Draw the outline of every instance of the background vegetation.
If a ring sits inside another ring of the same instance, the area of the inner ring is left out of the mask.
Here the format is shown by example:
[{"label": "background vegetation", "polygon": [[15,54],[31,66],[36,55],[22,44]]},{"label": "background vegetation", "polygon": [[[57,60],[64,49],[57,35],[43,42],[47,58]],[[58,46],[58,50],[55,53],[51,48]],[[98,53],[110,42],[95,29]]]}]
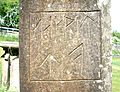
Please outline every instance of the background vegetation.
[{"label": "background vegetation", "polygon": [[0,26],[12,27],[17,28],[20,26],[18,24],[19,20],[19,5],[18,0],[0,0]]},{"label": "background vegetation", "polygon": [[112,34],[112,56],[113,54],[112,63],[112,92],[120,92],[120,33],[116,31],[115,30]]},{"label": "background vegetation", "polygon": [[112,63],[112,92],[120,92],[120,57],[118,58],[114,58],[113,56]]},{"label": "background vegetation", "polygon": [[115,55],[120,56],[120,33],[116,31],[115,30],[112,34],[112,46],[113,44],[112,52],[113,56],[117,56]]},{"label": "background vegetation", "polygon": [[19,40],[17,36],[9,35],[4,35],[6,36],[2,35],[0,37],[0,42],[3,41],[9,41],[14,42],[18,42]]},{"label": "background vegetation", "polygon": [[116,31],[113,31],[112,36],[113,44],[120,45],[120,33]]}]

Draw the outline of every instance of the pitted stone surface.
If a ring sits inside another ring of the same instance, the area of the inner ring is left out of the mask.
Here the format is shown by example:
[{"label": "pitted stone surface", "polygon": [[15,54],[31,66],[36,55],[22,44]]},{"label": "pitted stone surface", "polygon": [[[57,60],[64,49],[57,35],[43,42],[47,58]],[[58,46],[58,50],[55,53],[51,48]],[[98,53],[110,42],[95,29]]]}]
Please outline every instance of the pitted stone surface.
[{"label": "pitted stone surface", "polygon": [[[83,79],[99,79],[100,77],[99,73],[100,71],[99,65],[101,62],[101,55],[100,51],[101,47],[100,35],[101,37],[100,22],[100,12],[66,12],[68,13],[62,12],[43,12],[41,13],[32,13],[30,16],[31,21],[30,24],[31,29],[30,34],[30,76],[31,80],[62,80]],[[36,26],[31,26],[34,25]]]},{"label": "pitted stone surface", "polygon": [[109,12],[110,4],[110,0],[21,0],[20,3],[20,32],[20,70],[21,88],[21,92],[111,92],[111,63],[110,65],[111,59],[111,40],[110,32],[111,28],[110,23],[110,16]]},{"label": "pitted stone surface", "polygon": [[86,11],[91,10],[89,11],[94,10],[99,10],[99,8],[97,6],[97,0],[31,0],[29,1],[30,5],[30,10],[31,12],[46,11],[80,11],[78,10],[83,11],[85,11],[88,10]]}]

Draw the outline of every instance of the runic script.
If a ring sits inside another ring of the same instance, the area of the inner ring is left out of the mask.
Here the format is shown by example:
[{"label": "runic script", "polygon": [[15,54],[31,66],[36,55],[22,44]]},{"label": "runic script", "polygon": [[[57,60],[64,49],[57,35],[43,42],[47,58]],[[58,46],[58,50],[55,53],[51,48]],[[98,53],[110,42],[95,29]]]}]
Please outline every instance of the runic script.
[{"label": "runic script", "polygon": [[[98,66],[101,63],[100,58],[101,41],[100,40],[101,38],[99,34],[101,34],[100,29],[100,12],[95,12],[49,12],[31,13],[30,16],[30,71],[30,80],[33,81],[56,81],[65,80],[63,81],[72,80],[93,79],[99,79],[100,77],[100,70]],[[92,66],[92,69],[91,67],[87,66]],[[95,36],[97,35],[98,37]]]}]

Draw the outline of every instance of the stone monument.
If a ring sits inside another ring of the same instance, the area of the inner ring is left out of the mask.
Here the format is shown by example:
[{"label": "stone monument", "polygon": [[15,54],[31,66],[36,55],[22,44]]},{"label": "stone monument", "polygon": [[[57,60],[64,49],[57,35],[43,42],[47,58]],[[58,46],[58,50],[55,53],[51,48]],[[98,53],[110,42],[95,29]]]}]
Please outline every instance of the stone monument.
[{"label": "stone monument", "polygon": [[21,0],[20,3],[20,78],[21,92],[111,92],[111,40],[110,32],[111,30],[110,21],[111,23],[109,11],[110,5],[110,0]]}]

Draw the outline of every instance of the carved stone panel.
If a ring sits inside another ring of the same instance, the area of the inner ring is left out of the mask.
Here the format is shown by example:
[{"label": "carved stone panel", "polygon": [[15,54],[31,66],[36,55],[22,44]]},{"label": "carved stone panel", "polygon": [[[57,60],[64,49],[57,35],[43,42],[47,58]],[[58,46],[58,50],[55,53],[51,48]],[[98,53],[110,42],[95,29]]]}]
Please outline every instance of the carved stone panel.
[{"label": "carved stone panel", "polygon": [[109,11],[110,5],[110,0],[20,0],[20,74],[21,92],[111,92],[111,48],[110,23],[110,15]]},{"label": "carved stone panel", "polygon": [[99,66],[101,62],[101,51],[100,53],[101,45],[101,39],[100,18],[100,13],[101,12],[98,11],[94,12],[49,12],[31,13],[30,16],[30,71],[30,79],[34,81],[53,80],[76,80],[87,79],[85,80],[92,79],[99,79],[100,77],[100,70]]}]

